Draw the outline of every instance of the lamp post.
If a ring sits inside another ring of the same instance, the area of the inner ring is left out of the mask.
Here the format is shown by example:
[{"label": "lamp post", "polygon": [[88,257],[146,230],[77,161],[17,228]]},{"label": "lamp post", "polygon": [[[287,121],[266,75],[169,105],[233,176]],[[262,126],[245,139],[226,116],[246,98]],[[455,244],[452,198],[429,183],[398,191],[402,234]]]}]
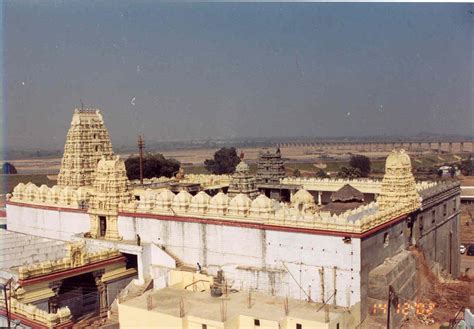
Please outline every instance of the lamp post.
[{"label": "lamp post", "polygon": [[9,298],[10,296],[7,297],[7,285],[11,293],[11,286],[12,278],[10,278],[6,283],[2,284],[0,284],[0,288],[2,289],[4,293],[5,307],[6,309],[7,325],[8,328],[11,328],[10,323],[9,301]]}]

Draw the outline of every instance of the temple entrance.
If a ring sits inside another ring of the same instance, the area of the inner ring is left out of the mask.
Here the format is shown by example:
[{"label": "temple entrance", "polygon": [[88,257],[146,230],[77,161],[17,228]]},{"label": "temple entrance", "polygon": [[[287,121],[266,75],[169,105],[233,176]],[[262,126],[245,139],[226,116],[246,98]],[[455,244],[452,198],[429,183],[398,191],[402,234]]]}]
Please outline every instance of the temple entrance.
[{"label": "temple entrance", "polygon": [[86,273],[81,275],[65,279],[60,286],[58,294],[58,307],[68,306],[71,311],[72,316],[77,319],[87,315],[96,314],[99,312],[99,294],[94,277],[91,273]]},{"label": "temple entrance", "polygon": [[106,233],[106,225],[107,225],[106,221],[106,217],[104,216],[99,216],[99,236],[101,237],[105,237]]}]

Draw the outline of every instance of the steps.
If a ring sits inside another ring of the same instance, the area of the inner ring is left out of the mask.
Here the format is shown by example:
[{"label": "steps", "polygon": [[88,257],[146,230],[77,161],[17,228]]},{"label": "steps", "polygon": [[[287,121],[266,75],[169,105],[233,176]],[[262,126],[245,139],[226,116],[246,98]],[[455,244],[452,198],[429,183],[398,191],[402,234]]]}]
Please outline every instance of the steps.
[{"label": "steps", "polygon": [[191,265],[187,264],[183,261],[176,255],[168,249],[167,249],[163,246],[160,248],[172,258],[175,260],[176,268],[177,269],[183,271],[192,272],[196,272],[196,267]]}]

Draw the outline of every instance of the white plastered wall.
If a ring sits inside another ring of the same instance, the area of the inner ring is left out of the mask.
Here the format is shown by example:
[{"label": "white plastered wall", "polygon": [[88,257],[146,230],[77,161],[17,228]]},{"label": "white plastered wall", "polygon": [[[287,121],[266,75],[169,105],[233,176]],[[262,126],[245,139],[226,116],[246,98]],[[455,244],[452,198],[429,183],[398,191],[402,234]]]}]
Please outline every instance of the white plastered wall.
[{"label": "white plastered wall", "polygon": [[71,241],[74,234],[88,232],[90,229],[90,222],[89,215],[86,213],[61,211],[23,206],[7,204],[7,229],[12,231],[59,240]]},{"label": "white plastered wall", "polygon": [[321,292],[322,288],[319,269],[324,268],[324,299],[333,304],[334,280],[337,288],[336,299],[337,305],[347,307],[360,302],[360,239],[354,239],[349,243],[344,243],[341,236],[321,235],[230,226],[123,216],[119,216],[118,221],[119,233],[127,240],[133,240],[138,233],[144,242],[152,242],[163,245],[186,263],[194,265],[198,262],[207,268],[214,275],[218,269],[224,269],[227,280],[237,288],[245,289],[249,288],[292,298],[305,299],[310,295],[312,300],[320,302],[322,298]]}]

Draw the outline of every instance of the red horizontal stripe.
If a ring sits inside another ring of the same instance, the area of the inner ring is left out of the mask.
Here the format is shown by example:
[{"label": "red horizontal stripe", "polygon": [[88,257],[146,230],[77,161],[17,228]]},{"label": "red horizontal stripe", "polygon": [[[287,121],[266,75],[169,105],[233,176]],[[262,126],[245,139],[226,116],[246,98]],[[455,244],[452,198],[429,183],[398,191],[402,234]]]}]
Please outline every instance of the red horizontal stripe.
[{"label": "red horizontal stripe", "polygon": [[363,238],[373,234],[387,227],[395,224],[405,219],[406,215],[399,216],[385,223],[363,233],[344,232],[338,231],[295,227],[258,223],[234,221],[230,220],[212,219],[208,219],[192,217],[182,217],[165,215],[141,213],[119,212],[119,216],[132,217],[137,217],[168,221],[189,222],[214,225],[219,225],[267,230],[281,231],[312,234],[359,238]]},{"label": "red horizontal stripe", "polygon": [[31,208],[41,209],[57,211],[64,212],[85,213],[87,213],[87,209],[78,209],[70,208],[55,206],[42,205],[26,203],[19,202],[7,201],[6,203],[10,205],[12,205]]},{"label": "red horizontal stripe", "polygon": [[[119,216],[132,217],[137,217],[171,221],[186,222],[198,223],[216,225],[221,225],[237,227],[242,227],[265,230],[283,231],[290,232],[335,236],[358,238],[364,238],[377,232],[389,226],[396,224],[405,219],[407,215],[402,215],[387,222],[362,233],[344,232],[340,231],[305,228],[265,224],[261,223],[245,222],[229,220],[215,219],[208,219],[192,217],[184,217],[143,213],[119,212]],[[47,206],[7,201],[7,204],[9,204],[26,207],[53,210],[64,212],[79,212],[86,213],[87,210]]]}]

